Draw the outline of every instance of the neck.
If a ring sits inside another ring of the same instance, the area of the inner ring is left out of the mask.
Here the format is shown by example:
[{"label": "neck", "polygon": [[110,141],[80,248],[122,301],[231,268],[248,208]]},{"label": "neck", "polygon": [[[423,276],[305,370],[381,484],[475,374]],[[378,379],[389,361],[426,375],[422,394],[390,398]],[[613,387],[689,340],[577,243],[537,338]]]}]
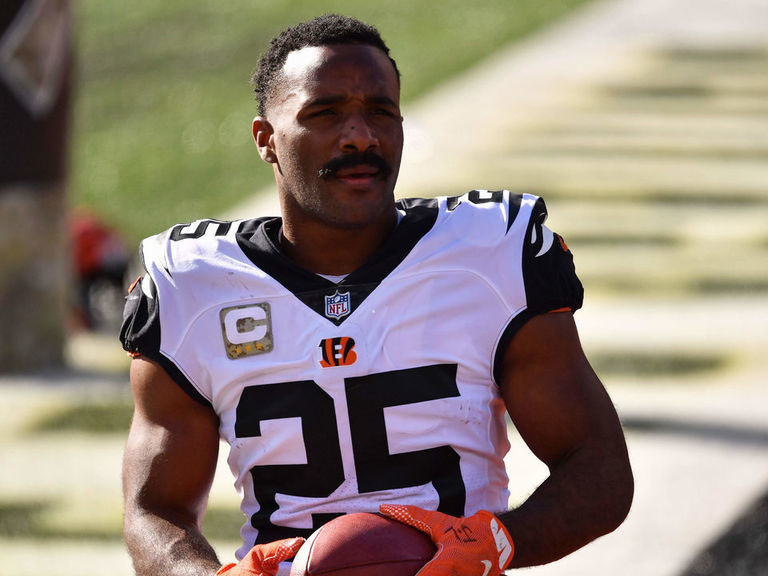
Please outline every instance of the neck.
[{"label": "neck", "polygon": [[346,275],[361,267],[381,245],[393,230],[397,222],[397,216],[394,206],[389,216],[381,219],[376,223],[362,228],[335,228],[316,221],[302,221],[300,225],[294,225],[290,219],[284,216],[281,240],[281,247],[286,255],[302,267],[318,274],[333,275]]}]

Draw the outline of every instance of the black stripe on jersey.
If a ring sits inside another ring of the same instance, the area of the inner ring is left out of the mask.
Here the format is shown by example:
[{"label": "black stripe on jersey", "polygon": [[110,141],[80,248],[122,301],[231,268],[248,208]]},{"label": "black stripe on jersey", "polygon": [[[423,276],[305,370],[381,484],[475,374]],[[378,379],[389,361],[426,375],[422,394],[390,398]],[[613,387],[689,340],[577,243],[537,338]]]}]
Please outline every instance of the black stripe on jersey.
[{"label": "black stripe on jersey", "polygon": [[192,399],[207,407],[212,408],[211,402],[203,396],[187,378],[174,362],[169,359],[160,352],[157,351],[153,353],[146,354],[147,357],[159,364],[182,390],[188,394]]},{"label": "black stripe on jersey", "polygon": [[419,241],[434,225],[438,214],[437,199],[409,199],[397,202],[397,207],[405,211],[405,215],[392,233],[368,261],[337,284],[297,265],[281,252],[279,238],[282,222],[279,217],[250,220],[242,223],[236,235],[238,244],[245,254],[254,264],[281,284],[307,306],[336,325],[340,325],[348,316],[338,319],[325,317],[325,296],[331,296],[337,291],[350,293],[352,314],[375,289],[405,258]]},{"label": "black stripe on jersey", "polygon": [[540,313],[531,309],[528,309],[515,316],[505,329],[501,337],[495,352],[492,370],[493,370],[493,376],[497,386],[501,386],[501,380],[504,356],[513,338],[528,320]]},{"label": "black stripe on jersey", "polygon": [[523,196],[522,194],[515,194],[509,193],[509,202],[508,211],[509,209],[507,224],[507,228],[506,232],[508,233],[512,225],[516,219],[521,207]]},{"label": "black stripe on jersey", "polygon": [[150,276],[146,275],[142,281],[146,283],[150,295],[144,294],[144,289],[140,284],[136,284],[132,291],[128,294],[124,311],[124,318],[119,337],[124,349],[129,352],[139,354],[159,364],[180,387],[191,397],[198,402],[211,408],[211,403],[203,396],[199,392],[175,364],[159,351],[161,339],[161,325],[159,319],[159,305],[156,287]]},{"label": "black stripe on jersey", "polygon": [[[124,349],[128,352],[133,353],[145,354],[147,350],[159,350],[161,340],[160,333],[159,311],[156,286],[150,275],[145,274],[126,297],[121,328],[119,337]],[[149,294],[145,294],[145,285]]]},{"label": "black stripe on jersey", "polygon": [[558,235],[548,231],[549,249],[545,243],[544,224],[547,217],[547,209],[544,200],[539,197],[533,209],[524,241],[523,252],[523,274],[527,307],[541,312],[545,312],[565,307],[575,311],[582,306],[584,293],[583,287],[576,274],[572,255]]}]

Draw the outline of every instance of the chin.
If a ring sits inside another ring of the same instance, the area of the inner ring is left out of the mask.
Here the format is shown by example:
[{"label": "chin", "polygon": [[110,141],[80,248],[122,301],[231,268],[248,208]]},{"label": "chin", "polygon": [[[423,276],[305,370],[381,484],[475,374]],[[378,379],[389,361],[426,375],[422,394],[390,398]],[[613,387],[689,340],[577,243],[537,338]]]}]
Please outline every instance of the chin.
[{"label": "chin", "polygon": [[333,217],[325,218],[324,220],[325,224],[338,229],[347,230],[364,230],[379,223],[382,217],[362,217],[356,218],[347,216],[341,218]]},{"label": "chin", "polygon": [[361,230],[391,224],[394,219],[394,201],[375,205],[367,204],[364,206],[344,206],[332,212],[326,212],[324,220],[327,224],[339,229],[354,230]]}]

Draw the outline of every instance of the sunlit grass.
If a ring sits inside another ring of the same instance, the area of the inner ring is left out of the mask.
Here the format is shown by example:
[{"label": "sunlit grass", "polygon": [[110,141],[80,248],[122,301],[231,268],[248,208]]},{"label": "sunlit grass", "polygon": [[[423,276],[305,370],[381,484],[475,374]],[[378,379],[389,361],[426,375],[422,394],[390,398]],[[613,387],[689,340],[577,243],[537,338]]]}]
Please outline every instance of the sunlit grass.
[{"label": "sunlit grass", "polygon": [[73,137],[71,203],[89,205],[122,231],[131,243],[181,221],[214,216],[256,192],[271,180],[271,170],[259,160],[250,137],[250,121],[257,110],[247,81],[269,39],[282,28],[323,12],[338,12],[362,18],[378,26],[389,45],[403,75],[403,98],[409,101],[506,44],[525,35],[587,0],[488,0],[474,4],[452,0],[371,3],[348,0],[330,0],[321,5],[309,0],[291,2],[234,0],[216,3],[199,0],[137,1],[129,6],[94,0],[78,3],[79,84]]},{"label": "sunlit grass", "polygon": [[78,523],[64,523],[57,525],[52,521],[56,516],[56,503],[51,501],[35,500],[17,502],[0,501],[0,538],[16,539],[23,538],[31,538],[43,541],[59,540],[118,541],[122,539],[122,526],[120,522],[115,522],[110,526],[104,526],[102,522],[98,524]]},{"label": "sunlit grass", "polygon": [[676,351],[671,351],[667,353],[656,351],[600,351],[590,354],[590,361],[597,373],[606,377],[630,377],[661,378],[693,376],[725,369],[731,360],[728,356],[708,353],[688,353]]},{"label": "sunlit grass", "polygon": [[113,400],[95,403],[78,403],[73,405],[63,406],[41,417],[31,426],[29,431],[33,433],[54,432],[83,432],[100,434],[105,433],[127,433],[133,413],[133,404],[129,399],[123,400]]},{"label": "sunlit grass", "polygon": [[205,515],[203,523],[203,532],[207,538],[214,540],[237,540],[241,526],[245,523],[245,517],[239,509],[233,508],[209,507]]}]

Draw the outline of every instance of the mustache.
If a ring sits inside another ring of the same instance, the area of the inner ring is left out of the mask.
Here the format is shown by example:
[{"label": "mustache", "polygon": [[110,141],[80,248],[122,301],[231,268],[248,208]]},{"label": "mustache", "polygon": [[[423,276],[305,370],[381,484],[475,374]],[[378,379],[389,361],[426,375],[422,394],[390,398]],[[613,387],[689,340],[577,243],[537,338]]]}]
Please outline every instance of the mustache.
[{"label": "mustache", "polygon": [[392,173],[392,168],[386,160],[375,152],[369,150],[362,152],[355,152],[342,155],[332,159],[321,168],[318,173],[321,178],[326,179],[335,175],[339,170],[364,165],[375,167],[379,172],[379,176],[386,178]]}]

